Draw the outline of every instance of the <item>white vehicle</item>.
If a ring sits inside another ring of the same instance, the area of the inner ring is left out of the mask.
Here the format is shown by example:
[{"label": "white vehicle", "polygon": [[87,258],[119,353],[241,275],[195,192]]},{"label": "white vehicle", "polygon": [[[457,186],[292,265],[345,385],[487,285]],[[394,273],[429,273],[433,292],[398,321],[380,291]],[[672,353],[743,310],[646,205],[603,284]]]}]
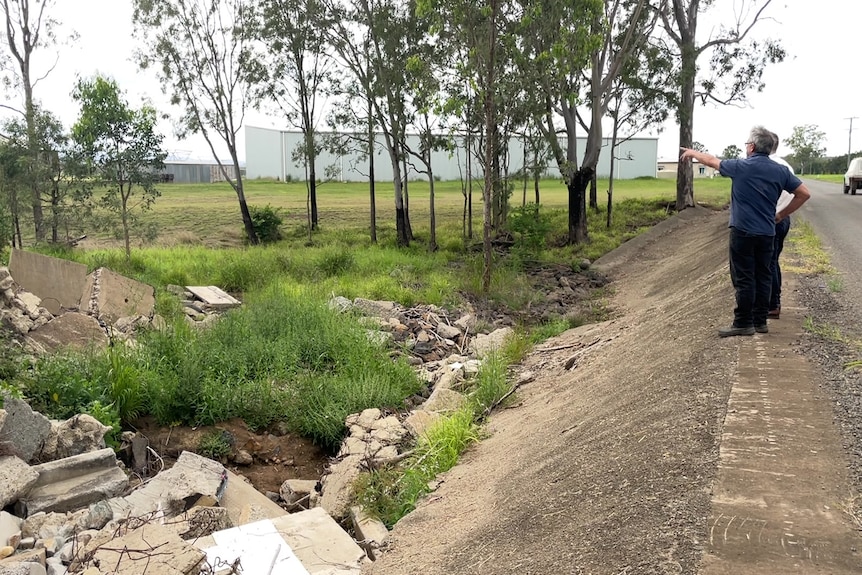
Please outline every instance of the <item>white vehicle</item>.
[{"label": "white vehicle", "polygon": [[858,157],[853,159],[850,163],[848,170],[844,175],[843,190],[845,194],[849,193],[855,195],[857,190],[862,188],[862,157]]}]

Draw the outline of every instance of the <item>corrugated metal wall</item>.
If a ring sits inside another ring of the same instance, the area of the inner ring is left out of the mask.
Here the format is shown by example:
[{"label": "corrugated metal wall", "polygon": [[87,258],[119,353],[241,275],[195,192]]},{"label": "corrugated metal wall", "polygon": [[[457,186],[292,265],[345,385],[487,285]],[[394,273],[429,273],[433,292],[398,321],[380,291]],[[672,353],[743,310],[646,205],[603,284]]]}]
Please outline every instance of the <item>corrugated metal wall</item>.
[{"label": "corrugated metal wall", "polygon": [[[283,131],[264,128],[245,127],[247,173],[249,178],[272,178],[281,180],[290,179],[301,181],[305,179],[305,171],[300,162],[293,160],[294,153],[302,140],[301,132]],[[658,138],[634,138],[618,145],[615,154],[618,159],[615,166],[615,176],[624,179],[646,176],[655,177],[658,154]],[[358,152],[337,155],[324,150],[318,158],[316,170],[322,180],[328,170],[335,179],[342,181],[363,181],[367,179],[367,159]],[[465,152],[463,144],[452,152],[440,151],[432,153],[432,165],[435,177],[444,180],[459,180],[464,172]],[[378,136],[375,170],[375,176],[378,181],[392,180],[393,170],[381,136]],[[511,139],[509,146],[509,173],[515,173],[522,169],[524,162],[523,143],[517,139]],[[605,138],[597,167],[598,177],[608,177],[610,169],[610,139]],[[547,176],[559,178],[559,171],[551,160]],[[411,170],[408,179],[427,179],[425,175]],[[418,147],[418,136],[412,135],[408,137],[408,145]],[[474,177],[481,177],[481,167],[474,160],[473,169]],[[578,151],[584,151],[586,144],[586,138],[578,138]]]},{"label": "corrugated metal wall", "polygon": [[[173,176],[172,183],[209,183],[225,181],[220,168],[217,164],[170,163],[166,161],[163,173]],[[226,165],[225,168],[229,174],[234,174],[235,170],[233,166]]]}]

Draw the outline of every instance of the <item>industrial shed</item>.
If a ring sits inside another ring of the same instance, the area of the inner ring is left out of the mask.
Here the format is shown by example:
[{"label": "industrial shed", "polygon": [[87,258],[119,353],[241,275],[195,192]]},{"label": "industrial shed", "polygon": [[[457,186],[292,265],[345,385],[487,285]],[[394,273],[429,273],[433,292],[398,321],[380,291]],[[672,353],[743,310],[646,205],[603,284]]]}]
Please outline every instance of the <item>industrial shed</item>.
[{"label": "industrial shed", "polygon": [[[304,181],[305,171],[300,161],[294,159],[296,149],[302,142],[301,132],[247,126],[245,130],[247,177],[251,179],[263,178]],[[644,176],[655,177],[658,153],[658,139],[654,137],[630,138],[619,144],[616,150],[615,178],[630,179]],[[367,161],[359,151],[336,154],[324,149],[318,157],[316,172],[321,178],[328,169],[339,181],[363,181],[367,179]],[[445,181],[460,180],[465,171],[465,159],[464,146],[459,146],[454,152],[438,151],[432,153],[432,165],[435,177]],[[380,181],[391,181],[393,174],[382,135],[378,135],[376,145],[375,178]],[[509,143],[509,173],[520,171],[524,163],[524,151],[522,142],[514,137]],[[608,177],[610,170],[610,138],[605,138],[596,171],[599,177]],[[559,171],[552,161],[547,173],[547,177],[559,177]],[[408,145],[418,147],[419,136],[407,135]],[[413,171],[407,175],[411,179],[425,179],[426,175]],[[481,169],[477,162],[473,162],[474,177],[481,177]],[[586,138],[578,138],[578,151],[586,148]],[[323,138],[333,134],[320,134]]]},{"label": "industrial shed", "polygon": [[[162,181],[170,183],[210,183],[226,181],[218,164],[215,160],[207,160],[193,159],[181,160],[168,158],[165,162],[165,166],[162,172]],[[223,161],[224,167],[233,178],[234,169],[231,161]],[[240,171],[244,176],[244,167],[241,162]]]}]

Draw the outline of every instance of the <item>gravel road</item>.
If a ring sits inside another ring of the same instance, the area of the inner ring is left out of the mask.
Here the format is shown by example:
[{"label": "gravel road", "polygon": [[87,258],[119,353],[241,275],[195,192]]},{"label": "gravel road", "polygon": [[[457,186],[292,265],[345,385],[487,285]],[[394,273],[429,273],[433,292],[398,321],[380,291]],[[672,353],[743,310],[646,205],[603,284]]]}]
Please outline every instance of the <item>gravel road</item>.
[{"label": "gravel road", "polygon": [[859,236],[862,229],[862,195],[843,194],[841,185],[807,180],[807,184],[812,193],[812,199],[792,219],[796,221],[805,220],[811,224],[829,255],[837,274],[831,278],[817,276],[800,278],[801,297],[814,323],[833,335],[829,337],[811,335],[804,340],[803,345],[806,355],[819,363],[835,405],[835,423],[841,428],[844,446],[850,457],[851,475],[857,494],[862,494],[862,369],[847,369],[847,363],[862,359],[862,253]]}]

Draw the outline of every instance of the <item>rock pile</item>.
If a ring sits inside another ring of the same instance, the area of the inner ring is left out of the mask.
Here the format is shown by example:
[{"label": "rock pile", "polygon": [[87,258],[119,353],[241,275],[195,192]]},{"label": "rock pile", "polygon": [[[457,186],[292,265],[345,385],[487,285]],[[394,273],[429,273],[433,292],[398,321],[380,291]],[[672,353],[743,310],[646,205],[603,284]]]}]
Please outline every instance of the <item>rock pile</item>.
[{"label": "rock pile", "polygon": [[54,316],[45,308],[41,306],[41,299],[31,293],[18,289],[7,267],[0,267],[0,323],[19,335],[26,335],[31,331],[49,322]]},{"label": "rock pile", "polygon": [[357,298],[352,301],[339,296],[331,299],[329,304],[330,308],[343,312],[353,311],[364,315],[371,330],[369,335],[373,340],[384,341],[391,340],[399,350],[408,355],[408,361],[415,365],[440,360],[454,354],[463,354],[468,348],[469,343],[475,335],[477,320],[473,314],[460,312],[454,315],[437,306],[431,305],[419,305],[407,309],[392,301],[377,301]]}]

